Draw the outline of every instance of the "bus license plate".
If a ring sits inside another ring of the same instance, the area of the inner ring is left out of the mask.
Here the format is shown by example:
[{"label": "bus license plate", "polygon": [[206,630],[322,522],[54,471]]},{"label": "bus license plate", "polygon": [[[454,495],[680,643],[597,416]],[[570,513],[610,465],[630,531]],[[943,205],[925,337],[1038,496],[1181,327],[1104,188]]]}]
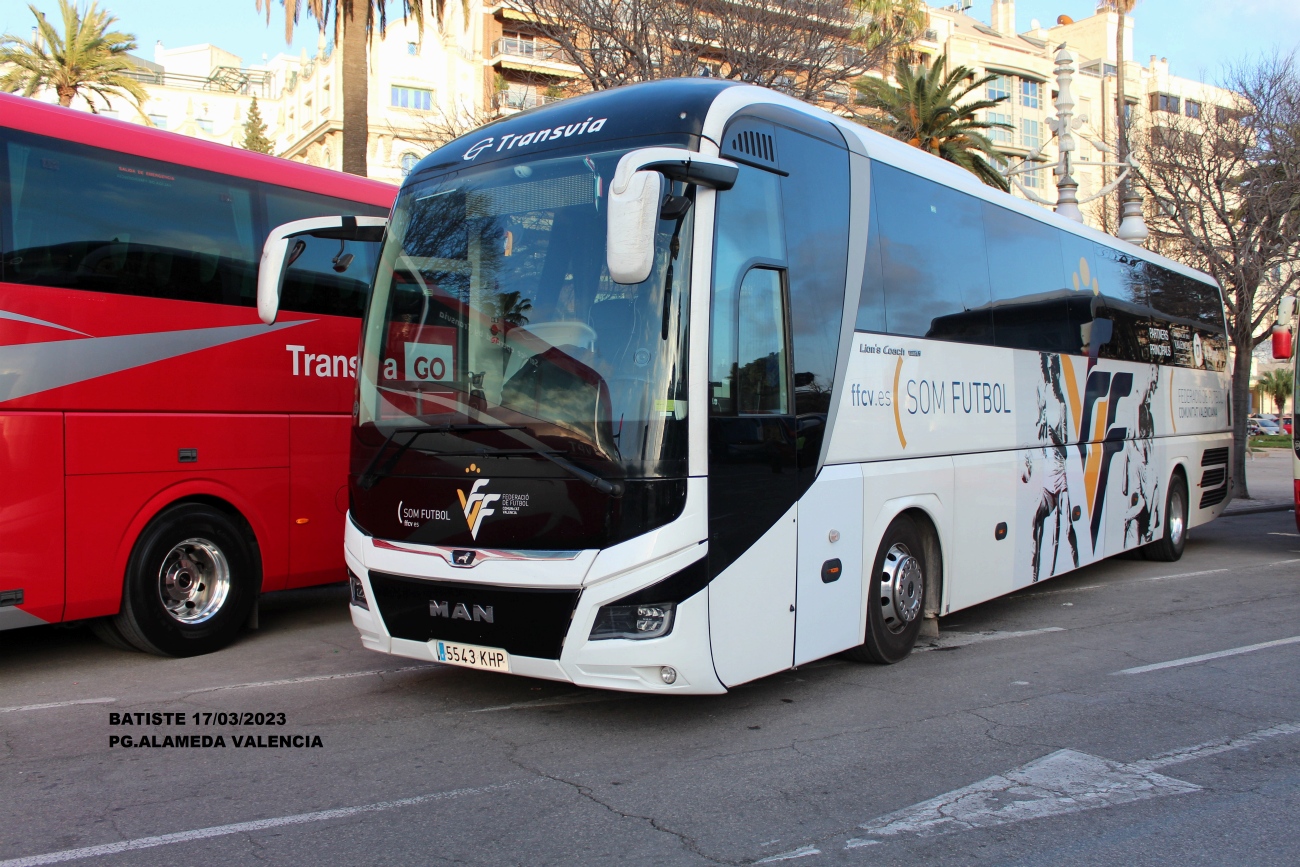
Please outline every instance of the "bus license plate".
[{"label": "bus license plate", "polygon": [[506,673],[510,672],[509,654],[502,649],[461,644],[435,640],[433,643],[437,661],[448,664],[466,667]]}]

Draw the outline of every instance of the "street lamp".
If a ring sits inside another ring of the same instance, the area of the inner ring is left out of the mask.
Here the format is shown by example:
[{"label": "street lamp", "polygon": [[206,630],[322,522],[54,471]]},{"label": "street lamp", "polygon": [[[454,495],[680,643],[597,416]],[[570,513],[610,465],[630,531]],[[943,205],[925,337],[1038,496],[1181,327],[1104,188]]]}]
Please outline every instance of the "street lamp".
[{"label": "street lamp", "polygon": [[[1100,150],[1108,154],[1114,153],[1110,146],[1079,131],[1089,118],[1074,115],[1075,100],[1072,91],[1075,58],[1063,42],[1055,56],[1057,88],[1055,104],[1057,115],[1046,122],[1052,136],[1031,152],[1017,165],[1003,173],[1027,198],[1039,204],[1055,208],[1056,212],[1069,219],[1084,222],[1080,206],[1108,195],[1123,184],[1137,165],[1131,155],[1122,161],[1095,161],[1074,159],[1077,148],[1076,136],[1083,137]],[[1019,176],[1037,169],[1036,161],[1053,137],[1058,141],[1058,160],[1053,170],[1059,195],[1054,203],[1038,195],[1022,183]],[[1142,198],[1131,190],[1123,199],[1121,224],[1116,234],[1121,239],[1136,244],[1142,243],[1149,235],[1142,216]],[[1095,193],[1083,199],[1078,199],[1078,183],[1072,173],[1077,164],[1121,169],[1116,179]]]}]

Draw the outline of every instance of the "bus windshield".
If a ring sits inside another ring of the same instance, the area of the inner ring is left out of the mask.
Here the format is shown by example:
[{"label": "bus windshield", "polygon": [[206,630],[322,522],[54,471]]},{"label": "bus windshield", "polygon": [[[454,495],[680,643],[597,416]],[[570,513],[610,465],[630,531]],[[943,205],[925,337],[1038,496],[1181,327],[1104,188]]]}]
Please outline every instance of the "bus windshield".
[{"label": "bus windshield", "polygon": [[[657,227],[655,263],[647,280],[631,286],[613,283],[606,269],[606,191],[623,150],[472,168],[412,184],[400,194],[382,253],[366,321],[360,367],[357,447],[371,466],[366,475],[437,475],[462,469],[441,464],[438,455],[518,456],[509,465],[527,475],[564,473],[562,466],[536,459],[541,450],[604,478],[684,477],[686,470],[686,338],[692,219],[685,188]],[[420,436],[428,428],[448,436]]]}]

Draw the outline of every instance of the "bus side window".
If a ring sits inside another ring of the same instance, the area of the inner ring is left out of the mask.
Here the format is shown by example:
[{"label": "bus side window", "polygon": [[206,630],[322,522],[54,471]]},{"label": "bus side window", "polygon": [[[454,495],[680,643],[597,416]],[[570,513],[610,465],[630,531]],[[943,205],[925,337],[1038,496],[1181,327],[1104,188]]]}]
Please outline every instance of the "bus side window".
[{"label": "bus side window", "polygon": [[781,222],[781,194],[778,175],[742,165],[736,185],[730,190],[719,194],[715,238],[713,293],[711,307],[710,412],[715,415],[734,416],[737,410],[733,379],[737,362],[738,298],[741,281],[749,267],[757,261],[780,265],[784,262],[785,248]]},{"label": "bus side window", "polygon": [[178,300],[227,303],[256,282],[257,240],[254,236],[251,190],[244,182],[198,170],[11,131],[6,147],[11,200],[10,235],[4,239],[5,279],[10,282]]},{"label": "bus side window", "polygon": [[980,200],[912,174],[876,162],[873,167],[873,208],[878,209],[886,302],[888,333],[978,344],[992,344],[993,338],[986,250]]},{"label": "bus side window", "polygon": [[1071,309],[1075,293],[1067,285],[1062,266],[1060,234],[1057,229],[1002,207],[986,203],[983,208],[993,306],[995,341],[999,347],[1063,353],[1079,353],[1081,343],[1079,322],[1073,321]]},{"label": "bus side window", "polygon": [[[878,210],[872,201],[869,206],[869,223],[864,271],[855,328],[860,331],[877,332],[886,332],[884,289],[882,269],[879,219]],[[869,185],[869,189],[875,185],[873,180]],[[861,158],[854,156],[856,172],[856,161]],[[870,163],[863,158],[862,163]]]},{"label": "bus side window", "polygon": [[781,271],[762,267],[751,269],[745,276],[738,295],[738,328],[737,337],[738,361],[732,385],[739,415],[790,415],[790,407],[788,306]]},{"label": "bus side window", "polygon": [[[359,317],[363,314],[378,257],[379,242],[348,241],[342,244],[336,240],[306,238],[307,249],[286,271],[282,292],[281,309],[316,314]],[[287,222],[311,217],[341,215],[386,215],[384,209],[289,189],[268,187],[264,189],[269,229]],[[337,271],[336,264],[347,264],[343,271]],[[255,298],[250,298],[248,303],[255,303]]]}]

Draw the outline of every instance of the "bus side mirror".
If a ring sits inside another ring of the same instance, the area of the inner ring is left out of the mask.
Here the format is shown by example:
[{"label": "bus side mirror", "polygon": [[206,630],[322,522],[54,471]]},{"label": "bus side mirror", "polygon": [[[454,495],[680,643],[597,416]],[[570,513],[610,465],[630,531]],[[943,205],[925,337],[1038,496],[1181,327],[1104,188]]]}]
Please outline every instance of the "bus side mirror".
[{"label": "bus side mirror", "polygon": [[650,147],[631,151],[620,159],[610,186],[607,210],[607,265],[612,281],[621,284],[636,284],[648,278],[654,262],[654,243],[663,196],[663,178],[725,190],[733,186],[738,175],[738,165],[729,161],[673,147]]},{"label": "bus side mirror", "polygon": [[1280,300],[1277,315],[1277,320],[1271,330],[1272,354],[1273,360],[1288,360],[1292,357],[1293,349],[1293,334],[1291,324],[1295,315],[1296,299],[1292,296],[1285,296]]},{"label": "bus side mirror", "polygon": [[389,221],[384,217],[360,216],[333,216],[312,218],[286,223],[272,230],[265,241],[258,271],[257,302],[259,316],[266,325],[274,324],[278,315],[282,286],[286,270],[306,249],[306,236],[343,241],[380,242]]},{"label": "bus side mirror", "polygon": [[621,190],[611,186],[607,209],[607,265],[612,281],[621,284],[637,284],[647,279],[653,266],[655,236],[662,190],[662,176],[654,171],[638,171],[633,173]]}]

